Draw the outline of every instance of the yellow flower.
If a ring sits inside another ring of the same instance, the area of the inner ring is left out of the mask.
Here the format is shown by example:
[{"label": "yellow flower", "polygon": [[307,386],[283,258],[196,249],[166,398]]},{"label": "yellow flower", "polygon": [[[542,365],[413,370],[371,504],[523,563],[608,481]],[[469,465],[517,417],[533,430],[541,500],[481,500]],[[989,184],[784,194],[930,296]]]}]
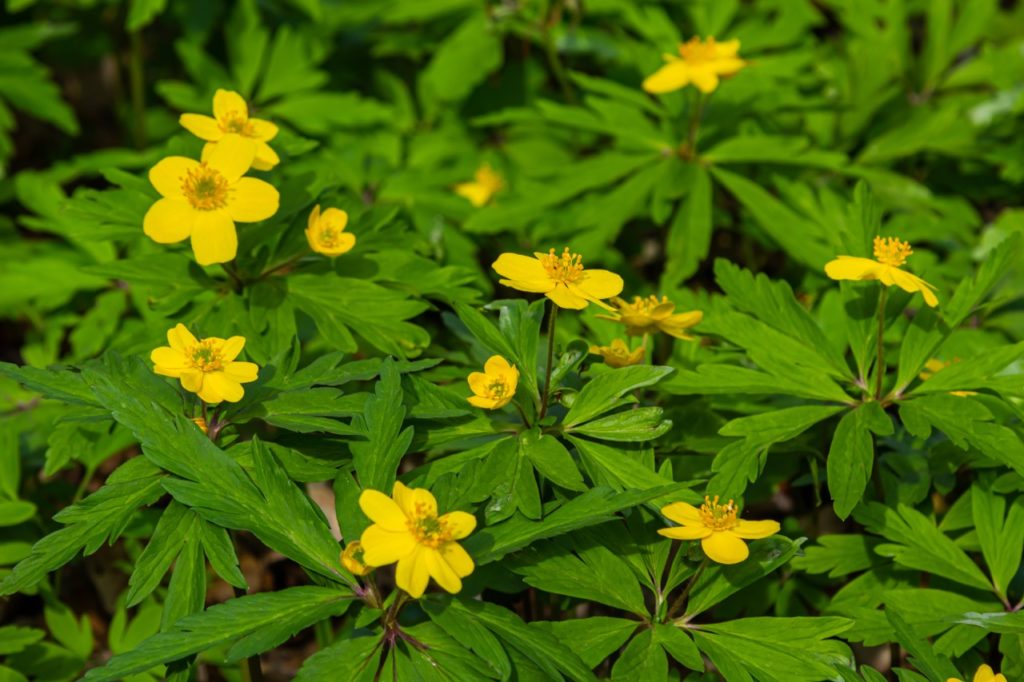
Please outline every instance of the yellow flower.
[{"label": "yellow flower", "polygon": [[489,164],[484,164],[475,172],[473,181],[455,185],[454,192],[470,201],[476,207],[480,207],[489,203],[495,193],[503,189],[505,185],[502,177],[492,169]]},{"label": "yellow flower", "polygon": [[631,351],[626,343],[621,339],[614,339],[610,346],[603,346],[591,345],[589,349],[591,353],[599,355],[603,357],[605,364],[614,368],[619,368],[638,364],[643,361],[645,354],[645,349],[643,346]]},{"label": "yellow flower", "polygon": [[694,339],[685,331],[699,323],[703,317],[702,311],[692,311],[674,314],[675,305],[665,295],[659,300],[657,296],[652,295],[646,298],[635,296],[631,304],[616,296],[611,302],[615,308],[613,316],[597,315],[603,319],[611,320],[625,325],[627,335],[638,336],[661,331],[680,339],[690,340]]},{"label": "yellow flower", "polygon": [[239,135],[253,150],[254,160],[251,166],[257,170],[269,170],[279,163],[279,157],[267,143],[277,135],[279,127],[268,121],[249,117],[247,103],[237,92],[218,89],[214,95],[213,104],[214,117],[191,113],[182,114],[179,120],[180,124],[199,138],[207,141],[202,154],[204,160],[216,145],[228,135]]},{"label": "yellow flower", "polygon": [[499,355],[494,355],[487,360],[484,367],[484,372],[473,372],[467,378],[470,388],[474,394],[467,399],[473,406],[489,409],[498,409],[505,406],[514,398],[518,384],[519,372],[517,368]]},{"label": "yellow flower", "polygon": [[357,576],[364,576],[370,573],[372,569],[365,564],[363,560],[364,551],[361,542],[357,540],[347,545],[341,555],[341,563],[348,571]]},{"label": "yellow flower", "polygon": [[[919,374],[919,378],[923,381],[930,378],[943,369],[949,366],[954,362],[959,362],[958,358],[953,361],[943,361],[937,358],[931,358],[925,363],[925,367]],[[979,394],[974,391],[950,391],[949,394],[960,397],[964,397]]]},{"label": "yellow flower", "polygon": [[348,213],[336,208],[329,208],[321,213],[319,204],[310,213],[305,234],[310,247],[314,251],[332,257],[346,253],[353,248],[356,242],[356,237],[351,233],[344,231],[348,222]]},{"label": "yellow flower", "polygon": [[208,426],[206,420],[201,417],[197,417],[192,419],[192,421],[204,434],[208,434]]},{"label": "yellow flower", "polygon": [[683,525],[658,530],[659,534],[670,538],[682,540],[701,540],[702,549],[708,558],[720,564],[735,564],[744,561],[749,555],[749,550],[743,540],[766,538],[779,532],[781,526],[775,521],[749,521],[737,518],[738,509],[731,499],[726,505],[720,505],[718,495],[712,500],[705,496],[705,502],[699,509],[685,502],[675,502],[661,509],[663,516]]},{"label": "yellow flower", "polygon": [[244,348],[245,340],[242,336],[234,336],[226,340],[214,337],[197,340],[182,323],[167,332],[168,345],[154,349],[150,355],[156,374],[177,378],[186,390],[197,394],[205,403],[236,402],[242,399],[244,392],[241,384],[257,380],[258,366],[250,362],[239,362],[234,360]]},{"label": "yellow flower", "polygon": [[414,598],[422,597],[430,576],[449,593],[458,593],[462,587],[461,578],[468,576],[474,569],[473,559],[456,541],[466,537],[475,529],[476,521],[474,516],[465,512],[457,511],[438,516],[436,500],[427,489],[411,489],[396,480],[391,498],[375,490],[363,490],[359,500],[360,508],[374,523],[362,533],[363,560],[366,565],[376,567],[397,563],[395,584]]},{"label": "yellow flower", "polygon": [[935,287],[920,278],[899,268],[913,252],[909,244],[893,237],[884,239],[876,236],[873,243],[875,260],[850,256],[839,256],[825,265],[825,273],[834,280],[877,280],[888,286],[895,285],[908,292],[921,292],[927,305],[934,307],[939,303],[934,293]]},{"label": "yellow flower", "polygon": [[533,258],[517,254],[507,253],[501,255],[492,265],[493,269],[505,279],[500,280],[501,284],[526,292],[543,293],[559,307],[573,309],[583,309],[591,302],[612,309],[601,300],[615,296],[622,292],[623,280],[619,275],[605,270],[584,270],[581,255],[571,253],[567,246],[562,255],[558,256],[553,248],[547,254],[535,253]]},{"label": "yellow flower", "polygon": [[746,62],[738,57],[740,42],[734,39],[719,43],[711,36],[704,42],[696,36],[678,46],[679,56],[668,54],[663,55],[666,64],[644,80],[642,86],[645,91],[655,94],[662,94],[680,89],[692,83],[703,93],[711,93],[718,87],[720,78],[730,76],[744,68]]},{"label": "yellow flower", "polygon": [[149,172],[150,181],[162,196],[148,211],[144,218],[144,233],[155,241],[163,244],[176,243],[190,237],[196,260],[201,265],[227,262],[235,258],[237,250],[236,222],[257,222],[270,217],[278,211],[279,197],[276,188],[261,180],[241,176],[251,167],[254,150],[235,134],[224,137],[203,163],[180,156],[168,157],[157,163]]},{"label": "yellow flower", "polygon": [[[1007,678],[1001,673],[995,673],[993,669],[987,664],[982,664],[977,670],[973,678],[973,682],[1007,682]],[[948,678],[946,682],[963,682],[958,678]]]}]

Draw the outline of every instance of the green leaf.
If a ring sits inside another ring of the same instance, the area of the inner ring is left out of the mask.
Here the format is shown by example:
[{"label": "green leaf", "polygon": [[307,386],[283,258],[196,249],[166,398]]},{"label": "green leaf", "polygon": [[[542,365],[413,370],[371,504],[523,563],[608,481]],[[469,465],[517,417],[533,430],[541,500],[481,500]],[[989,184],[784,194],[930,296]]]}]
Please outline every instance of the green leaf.
[{"label": "green leaf", "polygon": [[804,540],[794,541],[778,535],[749,543],[750,557],[740,564],[730,565],[710,564],[696,582],[686,608],[685,615],[691,617],[698,615],[750,584],[771,573],[788,562],[797,553]]},{"label": "green leaf", "polygon": [[612,680],[627,682],[656,682],[668,680],[668,662],[665,652],[656,640],[654,629],[643,629],[629,642],[612,669]]},{"label": "green leaf", "polygon": [[375,386],[374,395],[366,401],[363,416],[353,418],[353,426],[366,433],[367,441],[353,441],[349,446],[353,456],[353,460],[362,488],[388,492],[394,480],[397,469],[413,438],[413,427],[402,428],[405,410],[399,372],[392,361],[388,360],[381,367],[379,380]]},{"label": "green leaf", "polygon": [[[570,436],[569,439],[576,448],[589,475],[597,484],[610,486],[616,490],[645,490],[673,485],[673,481],[652,469],[640,461],[635,451]],[[699,496],[688,488],[690,484],[675,484],[676,488],[671,494],[671,499],[665,498],[654,502],[682,500],[692,502],[699,501]]]},{"label": "green leaf", "polygon": [[672,422],[662,418],[663,410],[659,407],[641,407],[637,408],[628,408],[619,412],[592,420],[574,428],[567,428],[566,432],[578,433],[596,439],[623,442],[643,442],[656,439],[668,432],[672,426]]},{"label": "green leaf", "polygon": [[483,12],[475,12],[458,27],[452,31],[434,52],[430,61],[420,74],[419,85],[422,91],[443,103],[449,103],[461,101],[494,70],[501,66],[503,59],[503,52],[499,36]]},{"label": "green leaf", "polygon": [[910,653],[910,659],[915,666],[930,679],[947,679],[960,677],[958,672],[949,660],[934,653],[928,642],[918,636],[895,609],[885,609],[885,615],[895,630],[898,641]]},{"label": "green leaf", "polygon": [[199,521],[200,539],[205,554],[209,560],[211,565],[220,577],[233,586],[243,590],[248,587],[244,575],[240,572],[238,559],[229,534],[225,529],[201,519]]},{"label": "green leaf", "polygon": [[420,602],[431,620],[465,646],[473,651],[502,679],[506,679],[512,674],[512,666],[507,654],[499,641],[491,632],[464,610],[452,605],[452,598],[444,597],[438,599],[428,599]]},{"label": "green leaf", "polygon": [[662,276],[662,289],[676,286],[693,275],[709,253],[713,226],[712,221],[713,193],[710,175],[702,165],[688,165],[691,178],[688,194],[680,205],[670,226],[666,241],[666,260],[664,272]]},{"label": "green leaf", "polygon": [[0,655],[5,655],[16,653],[41,640],[45,637],[46,633],[42,630],[26,627],[8,625],[0,627]]},{"label": "green leaf", "polygon": [[845,520],[862,498],[870,478],[874,460],[874,447],[871,431],[881,429],[878,433],[891,434],[893,430],[892,423],[877,402],[868,402],[843,415],[834,433],[827,460],[827,471],[828,487],[834,501],[834,511],[839,518]]},{"label": "green leaf", "polygon": [[536,621],[530,624],[535,627],[542,627],[552,632],[555,638],[573,650],[590,668],[594,668],[620,648],[637,628],[638,624],[633,620],[601,616],[550,622],[544,621]]},{"label": "green leaf", "polygon": [[792,563],[794,567],[811,573],[823,573],[827,571],[830,577],[834,578],[870,569],[878,560],[875,550],[879,541],[866,535],[854,534],[831,534],[818,537],[814,544],[804,547],[803,556],[795,556]]},{"label": "green leaf", "polygon": [[520,434],[519,445],[520,450],[529,460],[537,471],[556,484],[569,490],[578,491],[586,490],[582,477],[572,457],[560,441],[552,436],[541,434],[539,429],[535,428]]},{"label": "green leaf", "polygon": [[295,678],[296,682],[333,682],[340,679],[356,682],[372,682],[377,678],[379,661],[382,648],[380,634],[357,629],[350,636],[338,638],[335,642],[306,659]]},{"label": "green leaf", "polygon": [[699,650],[691,637],[685,632],[684,628],[672,624],[660,623],[655,626],[655,639],[675,660],[691,670],[704,671],[704,663]]},{"label": "green leaf", "polygon": [[197,517],[187,508],[172,501],[164,511],[159,520],[147,546],[139,556],[129,579],[129,586],[125,605],[129,608],[142,602],[158,585],[185,543],[189,541],[197,542]]},{"label": "green leaf", "polygon": [[82,614],[76,621],[76,616],[69,607],[61,603],[46,604],[44,611],[44,617],[49,631],[56,640],[84,661],[92,654],[94,642],[91,621],[88,614]]},{"label": "green leaf", "polygon": [[[242,640],[241,650],[250,649],[272,640],[271,647],[283,641],[294,631],[305,627],[335,611],[344,611],[352,597],[350,591],[333,588],[303,586],[289,588],[275,592],[250,595],[230,600],[178,621],[171,630],[151,636],[136,648],[114,657],[103,667],[89,670],[84,679],[90,682],[115,681],[132,674],[143,672],[159,664],[171,662],[214,647]],[[259,635],[249,640],[242,639],[248,634],[266,632],[265,638]]]},{"label": "green leaf", "polygon": [[984,557],[997,593],[1005,599],[1011,581],[1016,576],[1021,563],[1021,557],[1024,552],[1024,498],[1016,497],[1010,505],[1008,514],[1006,514],[1007,503],[1005,498],[992,490],[991,483],[983,479],[978,481],[972,486],[970,499],[973,520]]},{"label": "green leaf", "polygon": [[675,370],[671,367],[638,365],[608,371],[590,380],[580,391],[564,420],[565,428],[569,429],[632,401],[622,397],[635,390],[655,384],[672,374]]}]

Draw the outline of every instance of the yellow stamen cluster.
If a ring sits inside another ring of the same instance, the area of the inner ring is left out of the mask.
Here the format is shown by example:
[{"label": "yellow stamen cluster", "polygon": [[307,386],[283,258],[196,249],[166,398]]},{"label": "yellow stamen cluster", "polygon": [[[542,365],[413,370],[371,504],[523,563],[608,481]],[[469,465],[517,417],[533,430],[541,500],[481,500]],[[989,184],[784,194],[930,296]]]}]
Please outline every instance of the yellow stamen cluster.
[{"label": "yellow stamen cluster", "polygon": [[343,232],[327,227],[321,229],[317,235],[318,242],[326,249],[333,249],[339,247],[340,237]]},{"label": "yellow stamen cluster", "polygon": [[446,523],[440,519],[433,513],[428,510],[426,505],[421,502],[416,504],[414,515],[407,523],[407,528],[418,543],[431,548],[436,549],[453,540],[452,534]]},{"label": "yellow stamen cluster", "polygon": [[219,345],[214,339],[206,339],[199,342],[189,348],[186,352],[186,356],[189,360],[193,368],[197,369],[205,373],[215,371],[221,369],[223,364]]},{"label": "yellow stamen cluster", "polygon": [[182,182],[182,192],[185,197],[195,209],[204,211],[224,208],[227,204],[229,185],[228,180],[218,171],[204,163],[186,172]]},{"label": "yellow stamen cluster", "polygon": [[556,255],[554,247],[550,249],[549,253],[541,258],[542,264],[549,278],[559,283],[568,284],[576,282],[581,278],[584,268],[581,255],[570,252],[566,246],[561,256]]},{"label": "yellow stamen cluster", "polygon": [[629,312],[633,312],[644,315],[650,315],[655,308],[660,305],[670,303],[668,296],[663,296],[659,299],[656,295],[651,295],[646,298],[642,298],[634,295],[632,303],[626,304],[625,308],[633,309]]},{"label": "yellow stamen cluster", "polygon": [[716,495],[713,500],[706,495],[704,503],[700,508],[700,513],[703,524],[707,527],[717,531],[729,530],[737,525],[737,507],[731,498],[727,504],[723,505],[719,504],[719,496]]},{"label": "yellow stamen cluster", "polygon": [[873,243],[874,255],[877,261],[883,264],[897,267],[903,265],[907,257],[913,254],[910,244],[893,237],[884,238],[876,236]]},{"label": "yellow stamen cluster", "polygon": [[218,122],[222,130],[226,133],[232,133],[239,134],[243,136],[251,137],[255,135],[254,125],[248,119],[247,114],[243,114],[236,111],[229,112]]},{"label": "yellow stamen cluster", "polygon": [[681,57],[688,62],[696,64],[710,62],[718,58],[718,54],[719,48],[716,46],[715,39],[709,37],[706,42],[702,41],[699,36],[694,36],[688,41],[679,45],[679,52]]},{"label": "yellow stamen cluster", "polygon": [[487,386],[488,398],[499,399],[504,398],[508,390],[508,383],[502,378],[497,378]]}]

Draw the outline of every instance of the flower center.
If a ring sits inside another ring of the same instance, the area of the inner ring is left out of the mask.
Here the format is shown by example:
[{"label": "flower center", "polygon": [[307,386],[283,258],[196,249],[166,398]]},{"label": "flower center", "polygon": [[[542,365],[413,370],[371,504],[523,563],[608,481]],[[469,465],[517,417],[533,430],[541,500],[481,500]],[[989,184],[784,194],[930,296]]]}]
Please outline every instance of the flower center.
[{"label": "flower center", "polygon": [[417,543],[435,549],[452,541],[452,534],[445,523],[434,514],[429,512],[424,503],[417,503],[413,518],[407,522],[407,528],[413,535]]},{"label": "flower center", "polygon": [[738,511],[734,501],[730,499],[728,503],[724,505],[719,504],[719,496],[716,495],[713,500],[706,496],[704,503],[700,509],[701,520],[704,525],[709,528],[716,531],[729,530],[736,526],[737,522],[736,516]]},{"label": "flower center", "polygon": [[487,388],[488,397],[495,399],[500,399],[505,397],[508,390],[508,386],[506,382],[503,378],[494,378]]},{"label": "flower center", "polygon": [[193,368],[197,369],[205,373],[221,369],[223,365],[219,346],[212,340],[207,339],[199,342],[189,348],[186,352],[186,356],[189,360]]},{"label": "flower center", "polygon": [[874,251],[874,255],[877,261],[886,265],[895,266],[899,266],[904,264],[907,257],[913,254],[910,244],[893,237],[884,238],[876,236],[873,243]]},{"label": "flower center", "polygon": [[707,42],[703,42],[699,37],[695,36],[688,41],[679,45],[679,52],[683,60],[692,64],[701,64],[710,62],[715,60],[717,56],[717,51],[714,38],[708,38]]},{"label": "flower center", "polygon": [[340,235],[340,232],[328,227],[325,227],[320,230],[318,238],[321,245],[327,248],[337,248]]},{"label": "flower center", "polygon": [[226,178],[218,171],[210,167],[206,163],[202,163],[197,167],[188,171],[182,181],[182,192],[194,208],[200,210],[212,210],[222,208],[227,205],[227,199],[229,184]]},{"label": "flower center", "polygon": [[572,254],[566,246],[561,256],[556,255],[554,248],[550,249],[549,253],[540,259],[548,277],[557,283],[568,284],[578,281],[583,275],[584,268],[582,262],[582,257],[578,254]]},{"label": "flower center", "polygon": [[234,111],[230,111],[219,122],[222,130],[226,133],[234,133],[249,137],[254,136],[254,129],[252,124],[246,116]]}]

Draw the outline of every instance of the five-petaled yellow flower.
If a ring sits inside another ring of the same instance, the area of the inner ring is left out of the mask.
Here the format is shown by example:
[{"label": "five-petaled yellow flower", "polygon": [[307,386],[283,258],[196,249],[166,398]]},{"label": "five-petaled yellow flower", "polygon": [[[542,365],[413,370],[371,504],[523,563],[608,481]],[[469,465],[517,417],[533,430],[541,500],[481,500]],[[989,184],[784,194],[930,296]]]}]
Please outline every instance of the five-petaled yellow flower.
[{"label": "five-petaled yellow flower", "polygon": [[346,211],[335,208],[328,208],[321,213],[319,204],[310,212],[305,233],[309,246],[314,251],[332,257],[346,253],[353,248],[356,242],[356,237],[352,233],[344,231],[348,222],[348,215]]},{"label": "five-petaled yellow flower", "polygon": [[270,170],[279,163],[279,157],[267,143],[277,135],[278,127],[269,121],[249,117],[248,108],[245,101],[237,92],[219,89],[214,94],[213,105],[214,117],[190,113],[182,114],[179,120],[180,124],[199,138],[207,141],[202,154],[204,161],[216,145],[228,135],[239,135],[253,149],[254,157],[252,167],[258,170]]},{"label": "five-petaled yellow flower", "polygon": [[355,576],[365,576],[371,572],[372,568],[366,565],[363,560],[364,551],[361,542],[357,540],[348,544],[344,549],[340,557],[342,565]]},{"label": "five-petaled yellow flower", "polygon": [[367,566],[376,567],[397,563],[396,574],[396,585],[414,598],[421,597],[431,576],[443,588],[454,595],[462,589],[462,578],[468,576],[474,569],[473,559],[456,541],[466,537],[475,529],[476,518],[469,513],[457,511],[438,516],[435,497],[425,489],[411,489],[396,480],[391,498],[375,490],[363,490],[359,500],[360,508],[375,523],[364,531],[360,540],[363,548],[363,561]]},{"label": "five-petaled yellow flower", "polygon": [[621,339],[616,338],[607,346],[590,345],[589,351],[594,354],[602,356],[605,363],[609,366],[615,368],[619,368],[638,364],[643,361],[645,354],[645,347],[641,346],[636,349],[631,351],[628,345]]},{"label": "five-petaled yellow flower", "polygon": [[624,285],[621,276],[606,270],[596,269],[584,270],[581,255],[572,253],[567,246],[560,257],[553,248],[547,254],[535,253],[533,258],[513,253],[502,254],[491,266],[503,278],[500,283],[521,291],[542,293],[560,307],[571,309],[584,309],[591,301],[605,308],[612,309],[601,300],[619,295]]},{"label": "five-petaled yellow flower", "polygon": [[[919,378],[923,381],[930,378],[940,371],[948,367],[954,362],[959,362],[958,358],[953,361],[943,361],[937,358],[931,358],[925,364],[925,368],[918,374]],[[974,391],[956,390],[958,391],[950,391],[949,394],[960,397],[966,397],[978,394]]]},{"label": "five-petaled yellow flower", "polygon": [[825,273],[834,280],[877,280],[888,286],[895,285],[908,292],[920,292],[928,306],[935,307],[939,302],[934,292],[936,288],[919,277],[899,268],[913,252],[909,244],[894,237],[884,238],[876,236],[873,243],[875,261],[867,258],[842,255],[826,264]]},{"label": "five-petaled yellow flower", "polygon": [[749,550],[744,540],[765,538],[780,532],[780,523],[771,520],[749,521],[737,518],[738,509],[731,499],[726,505],[719,504],[719,497],[715,496],[713,500],[706,496],[704,503],[699,509],[685,502],[676,502],[662,508],[662,514],[671,520],[682,525],[658,530],[659,534],[670,538],[682,540],[701,540],[702,549],[708,558],[720,564],[735,564],[744,561],[749,555]]},{"label": "five-petaled yellow flower", "polygon": [[144,218],[144,232],[156,242],[166,244],[180,242],[189,237],[197,262],[202,265],[228,262],[235,258],[238,244],[235,222],[258,222],[275,214],[279,206],[279,193],[273,186],[259,179],[243,177],[252,164],[254,150],[236,134],[224,138],[210,153],[208,159],[202,162],[179,156],[167,157],[156,164],[149,172],[150,181],[162,196],[148,211]]},{"label": "five-petaled yellow flower", "polygon": [[655,94],[671,92],[692,84],[704,93],[711,93],[719,86],[720,77],[730,76],[741,70],[747,63],[738,57],[740,45],[739,40],[730,40],[719,43],[711,36],[705,42],[696,36],[678,46],[679,56],[668,54],[663,55],[666,64],[644,80],[642,86],[645,91]]},{"label": "five-petaled yellow flower", "polygon": [[254,363],[234,361],[245,345],[244,337],[234,336],[226,340],[214,337],[198,340],[182,323],[167,331],[168,346],[153,349],[151,356],[155,373],[179,379],[183,388],[198,395],[205,403],[236,402],[242,399],[244,392],[241,384],[256,381],[259,367]]},{"label": "five-petaled yellow flower", "polygon": [[498,409],[508,404],[515,395],[519,378],[519,370],[500,355],[494,355],[487,360],[484,367],[484,372],[473,372],[467,378],[470,388],[474,394],[467,399],[473,406],[489,409]]},{"label": "five-petaled yellow flower", "polygon": [[703,317],[702,311],[692,311],[674,314],[675,304],[664,296],[660,299],[652,294],[646,298],[635,296],[630,304],[618,296],[610,300],[615,309],[612,316],[598,315],[599,317],[621,323],[626,327],[626,335],[639,336],[660,331],[679,339],[692,340],[693,336],[687,335],[686,330],[700,323]]},{"label": "five-petaled yellow flower", "polygon": [[[1002,673],[995,673],[993,669],[987,664],[982,664],[977,670],[973,678],[973,682],[1007,682],[1007,678]],[[958,678],[948,678],[946,682],[963,682]]]},{"label": "five-petaled yellow flower", "polygon": [[487,204],[497,192],[504,188],[503,178],[491,168],[490,164],[485,164],[476,170],[473,181],[457,184],[454,188],[455,193],[465,198],[478,208]]}]

